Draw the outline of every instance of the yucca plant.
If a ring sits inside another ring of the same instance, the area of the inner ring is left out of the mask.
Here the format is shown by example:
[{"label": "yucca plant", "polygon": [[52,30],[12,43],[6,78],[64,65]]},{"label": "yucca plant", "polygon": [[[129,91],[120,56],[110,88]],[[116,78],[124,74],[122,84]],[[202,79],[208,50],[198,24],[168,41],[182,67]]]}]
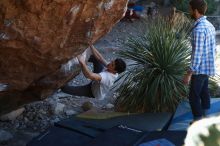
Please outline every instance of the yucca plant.
[{"label": "yucca plant", "polygon": [[182,79],[184,74],[189,64],[190,54],[190,44],[188,38],[190,27],[189,23],[175,23],[175,26],[170,25],[169,21],[162,17],[158,17],[149,25],[145,25],[148,27],[148,31],[140,37],[131,37],[126,44],[126,49],[123,50],[118,54],[122,57],[127,59],[129,63],[129,68],[126,73],[125,72],[119,80],[121,84],[117,91],[119,96],[116,101],[117,110],[123,111],[136,112],[142,112],[149,111],[153,112],[166,111],[174,111],[179,101],[184,98],[187,92],[187,87],[183,86]]}]

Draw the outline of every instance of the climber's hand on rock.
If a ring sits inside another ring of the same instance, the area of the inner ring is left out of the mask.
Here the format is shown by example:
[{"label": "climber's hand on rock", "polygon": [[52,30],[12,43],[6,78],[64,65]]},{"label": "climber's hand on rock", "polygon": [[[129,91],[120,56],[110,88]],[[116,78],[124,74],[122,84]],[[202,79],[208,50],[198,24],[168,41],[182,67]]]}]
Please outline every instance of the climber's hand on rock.
[{"label": "climber's hand on rock", "polygon": [[82,55],[78,55],[77,58],[80,64],[85,64],[85,60],[83,56]]}]

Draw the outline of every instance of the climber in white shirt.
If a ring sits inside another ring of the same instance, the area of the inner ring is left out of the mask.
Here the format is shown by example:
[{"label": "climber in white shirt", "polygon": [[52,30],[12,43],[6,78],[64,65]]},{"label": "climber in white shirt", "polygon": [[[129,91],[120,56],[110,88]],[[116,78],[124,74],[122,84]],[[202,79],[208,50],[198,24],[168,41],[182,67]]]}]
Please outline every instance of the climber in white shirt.
[{"label": "climber in white shirt", "polygon": [[67,85],[62,88],[62,91],[69,94],[74,95],[81,96],[85,96],[93,98],[96,98],[100,100],[104,99],[106,95],[114,83],[120,73],[124,72],[126,68],[126,64],[122,59],[118,58],[108,63],[93,45],[90,46],[92,54],[89,59],[88,61],[93,63],[93,72],[91,72],[88,68],[84,58],[81,56],[77,56],[80,66],[81,64],[82,71],[85,77],[92,80],[89,84],[82,86],[69,86]]}]

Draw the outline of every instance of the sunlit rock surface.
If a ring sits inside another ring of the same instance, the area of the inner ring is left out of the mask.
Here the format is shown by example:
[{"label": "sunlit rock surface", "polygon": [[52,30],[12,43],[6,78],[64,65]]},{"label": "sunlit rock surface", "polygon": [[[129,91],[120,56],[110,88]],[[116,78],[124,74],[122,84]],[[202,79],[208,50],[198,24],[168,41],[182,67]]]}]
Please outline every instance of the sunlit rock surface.
[{"label": "sunlit rock surface", "polygon": [[77,62],[74,58],[76,55],[80,54],[88,47],[89,43],[93,43],[107,33],[113,26],[117,22],[121,19],[126,9],[127,0],[0,0],[0,115],[18,107],[26,103],[44,98],[48,96],[79,73],[80,69]]}]

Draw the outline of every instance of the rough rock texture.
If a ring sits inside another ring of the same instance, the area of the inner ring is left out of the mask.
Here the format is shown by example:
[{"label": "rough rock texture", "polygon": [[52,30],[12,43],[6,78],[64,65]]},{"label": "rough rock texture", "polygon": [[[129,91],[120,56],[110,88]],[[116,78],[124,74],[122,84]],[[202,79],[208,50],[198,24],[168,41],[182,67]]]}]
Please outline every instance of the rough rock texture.
[{"label": "rough rock texture", "polygon": [[0,115],[18,107],[26,103],[44,98],[51,94],[55,90],[77,75],[80,70],[76,61],[72,58],[81,53],[87,48],[89,43],[93,43],[108,32],[116,22],[120,20],[126,9],[127,0],[0,0]]}]

